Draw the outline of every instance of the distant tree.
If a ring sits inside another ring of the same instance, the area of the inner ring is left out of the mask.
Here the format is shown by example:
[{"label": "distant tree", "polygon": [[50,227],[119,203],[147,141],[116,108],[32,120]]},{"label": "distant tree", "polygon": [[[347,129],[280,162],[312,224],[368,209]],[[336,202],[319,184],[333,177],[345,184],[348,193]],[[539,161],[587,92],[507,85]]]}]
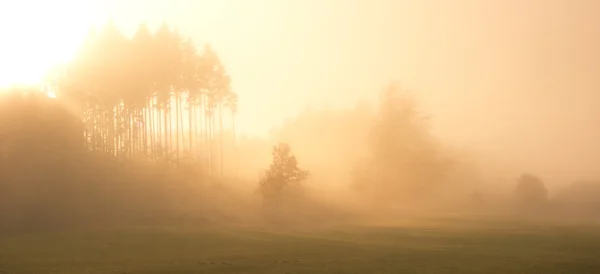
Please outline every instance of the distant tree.
[{"label": "distant tree", "polygon": [[299,168],[296,158],[292,153],[289,144],[281,143],[274,147],[272,152],[273,160],[269,168],[265,173],[263,178],[259,182],[258,192],[263,196],[264,205],[276,205],[281,202],[281,198],[284,188],[299,184],[301,182],[307,179],[309,171]]},{"label": "distant tree", "polygon": [[536,176],[529,174],[525,173],[520,176],[517,181],[517,186],[514,193],[515,193],[516,197],[520,203],[532,205],[539,204],[546,201],[548,193],[546,188],[542,180]]},{"label": "distant tree", "polygon": [[368,156],[361,161],[355,171],[354,185],[361,194],[372,196],[376,201],[387,203],[404,202],[408,199],[420,199],[432,193],[442,182],[451,162],[446,159],[441,148],[429,131],[427,117],[422,115],[414,101],[397,84],[390,84],[382,93],[377,112],[372,123],[368,144]]},{"label": "distant tree", "polygon": [[554,204],[560,205],[561,210],[566,210],[571,214],[575,213],[582,214],[593,214],[597,216],[600,212],[600,181],[595,180],[587,181],[575,181],[568,187],[562,190],[553,197]]}]

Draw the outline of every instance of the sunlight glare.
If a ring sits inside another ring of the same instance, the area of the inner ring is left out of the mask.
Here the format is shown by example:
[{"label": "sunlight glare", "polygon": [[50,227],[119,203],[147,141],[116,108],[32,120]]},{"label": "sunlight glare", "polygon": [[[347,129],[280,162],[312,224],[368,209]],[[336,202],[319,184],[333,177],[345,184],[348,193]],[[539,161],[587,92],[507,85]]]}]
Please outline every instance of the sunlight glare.
[{"label": "sunlight glare", "polygon": [[46,92],[46,95],[50,98],[56,98],[56,95],[54,91],[50,89],[49,88]]},{"label": "sunlight glare", "polygon": [[88,31],[90,25],[97,23],[101,19],[100,12],[95,10],[90,1],[65,0],[51,1],[39,1],[26,0],[22,1],[6,1],[0,5],[0,37],[1,41],[0,54],[0,88],[15,84],[38,84],[49,70],[55,66],[68,61],[72,58]]}]

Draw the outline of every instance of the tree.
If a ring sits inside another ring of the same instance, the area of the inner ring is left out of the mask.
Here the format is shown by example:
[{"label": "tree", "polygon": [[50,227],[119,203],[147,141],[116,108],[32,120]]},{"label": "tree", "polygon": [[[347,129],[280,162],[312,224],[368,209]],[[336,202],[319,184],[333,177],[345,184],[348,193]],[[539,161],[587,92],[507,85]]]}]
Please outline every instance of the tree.
[{"label": "tree", "polygon": [[395,84],[390,84],[382,93],[378,111],[374,117],[370,131],[368,156],[360,162],[356,170],[354,185],[361,194],[370,196],[377,202],[392,203],[400,201],[405,202],[409,199],[421,199],[433,193],[442,181],[448,169],[450,162],[444,156],[440,147],[429,131],[426,117],[419,112],[414,101]]},{"label": "tree", "polygon": [[222,177],[223,167],[223,151],[222,146],[223,142],[222,115],[222,105],[227,103],[228,98],[232,98],[233,94],[231,90],[231,79],[216,53],[210,45],[205,45],[201,58],[201,64],[198,69],[203,77],[200,79],[203,84],[205,99],[205,119],[208,125],[207,132],[207,138],[209,141],[209,151],[210,157],[209,170],[211,174],[215,174],[217,167],[215,161],[217,157],[217,151],[215,145],[215,115],[219,114],[219,173]]},{"label": "tree", "polygon": [[235,117],[236,113],[237,115],[238,100],[237,95],[234,93],[230,92],[226,99],[225,104],[225,106],[229,108],[231,116],[232,133],[233,137],[233,145],[235,149],[234,152],[233,163],[234,167],[234,176],[238,177],[237,176],[238,159],[237,158],[237,141],[236,136]]},{"label": "tree", "polygon": [[530,205],[538,205],[546,201],[548,193],[546,187],[541,179],[534,175],[525,173],[520,176],[517,181],[517,186],[515,192],[516,197],[521,204]]},{"label": "tree", "polygon": [[[113,22],[103,28],[91,31],[85,42],[72,61],[60,70],[55,70],[56,76],[50,77],[59,97],[80,109],[85,128],[85,141],[90,150],[105,153],[123,160],[140,158],[178,163],[183,149],[196,152],[187,154],[197,158],[207,156],[210,174],[215,174],[218,150],[213,145],[215,133],[215,114],[221,115],[221,107],[235,104],[235,94],[231,91],[230,78],[216,53],[208,45],[199,53],[193,42],[165,24],[153,33],[142,23],[131,39],[123,35]],[[202,147],[210,147],[210,151],[201,151]],[[188,123],[184,123],[184,116],[188,116]]]},{"label": "tree", "polygon": [[280,204],[282,194],[285,188],[296,185],[308,178],[308,171],[299,168],[296,158],[292,153],[289,144],[281,143],[274,147],[272,152],[273,160],[269,168],[265,173],[263,178],[259,181],[258,190],[263,197],[264,205],[275,205]]}]

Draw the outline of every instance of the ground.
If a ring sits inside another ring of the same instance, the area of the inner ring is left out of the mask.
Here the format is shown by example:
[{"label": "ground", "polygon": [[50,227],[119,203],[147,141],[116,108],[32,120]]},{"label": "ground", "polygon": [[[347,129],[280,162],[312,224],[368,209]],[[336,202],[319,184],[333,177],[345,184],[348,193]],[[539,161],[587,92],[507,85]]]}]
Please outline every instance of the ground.
[{"label": "ground", "polygon": [[598,226],[514,221],[488,221],[482,220],[445,221],[446,225],[434,224],[386,226],[381,225],[329,227],[325,229],[270,232],[256,228],[170,228],[166,227],[90,230],[74,232],[53,232],[4,235],[0,236],[0,273],[120,273],[330,273],[579,273],[600,273],[600,231]]}]

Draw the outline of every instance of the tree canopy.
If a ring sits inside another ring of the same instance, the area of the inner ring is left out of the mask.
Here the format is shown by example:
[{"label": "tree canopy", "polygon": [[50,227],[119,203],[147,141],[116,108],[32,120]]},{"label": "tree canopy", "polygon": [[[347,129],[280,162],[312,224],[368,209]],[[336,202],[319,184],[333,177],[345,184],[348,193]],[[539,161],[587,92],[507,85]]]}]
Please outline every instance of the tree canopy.
[{"label": "tree canopy", "polygon": [[184,37],[165,23],[153,33],[142,23],[131,38],[126,37],[112,22],[100,29],[91,31],[82,47],[71,62],[55,71],[48,77],[51,87],[59,99],[68,101],[77,107],[78,116],[83,117],[86,144],[90,150],[103,152],[120,159],[141,159],[177,163],[185,156],[202,162],[205,169],[211,174],[216,174],[223,169],[222,147],[218,149],[222,143],[223,109],[228,108],[233,115],[237,107],[237,95],[231,91],[231,79],[213,48],[209,44],[197,50],[191,39]]},{"label": "tree canopy", "polygon": [[449,169],[449,163],[436,140],[431,136],[427,126],[427,119],[418,110],[414,101],[395,84],[391,84],[382,92],[378,110],[372,124],[368,143],[369,147],[368,156],[357,166],[354,186],[364,194],[373,196],[377,201],[386,202],[405,201],[410,198],[418,198],[431,193],[442,183],[445,175]]}]

